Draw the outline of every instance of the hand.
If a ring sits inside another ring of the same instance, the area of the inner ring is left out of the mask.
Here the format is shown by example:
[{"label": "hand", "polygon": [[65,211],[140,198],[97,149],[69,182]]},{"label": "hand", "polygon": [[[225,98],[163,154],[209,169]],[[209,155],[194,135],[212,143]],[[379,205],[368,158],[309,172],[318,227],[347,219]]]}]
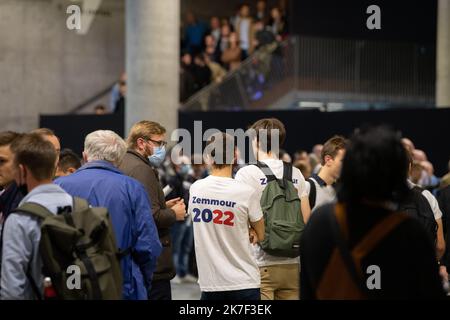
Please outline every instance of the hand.
[{"label": "hand", "polygon": [[181,199],[182,198],[179,197],[166,201],[166,207],[168,208],[172,208],[175,204],[181,200]]},{"label": "hand", "polygon": [[249,240],[251,244],[256,244],[259,240],[256,232],[253,228],[249,228]]},{"label": "hand", "polygon": [[449,280],[449,275],[448,275],[446,266],[441,265],[439,269],[439,273],[441,277],[444,280],[442,281],[448,282]]},{"label": "hand", "polygon": [[173,205],[171,209],[175,212],[177,222],[178,221],[184,221],[185,219],[186,211],[186,207],[184,201],[180,200],[182,201],[180,201]]}]

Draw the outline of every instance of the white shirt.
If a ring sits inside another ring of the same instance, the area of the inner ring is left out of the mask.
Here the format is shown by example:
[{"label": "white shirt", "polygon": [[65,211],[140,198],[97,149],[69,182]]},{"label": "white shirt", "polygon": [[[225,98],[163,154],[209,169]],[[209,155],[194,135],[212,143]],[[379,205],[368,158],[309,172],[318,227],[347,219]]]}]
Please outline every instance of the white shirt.
[{"label": "white shirt", "polygon": [[[256,196],[259,201],[267,184],[267,179],[262,170],[255,165],[249,165],[242,168],[237,172],[235,179],[243,182],[251,186],[257,192]],[[289,258],[274,256],[270,255],[263,251],[259,245],[254,245],[253,247],[255,256],[260,267],[273,265],[286,264],[292,264],[299,263],[299,257],[295,258]],[[293,185],[297,188],[299,197],[307,197],[305,190],[305,180],[299,169],[293,167],[292,178]],[[260,160],[266,164],[267,164],[277,178],[281,179],[283,175],[283,161],[276,159]]]},{"label": "white shirt", "polygon": [[250,46],[249,39],[250,35],[250,28],[251,24],[250,23],[250,19],[240,19],[239,21],[240,27],[239,32],[240,30],[240,48],[244,50],[248,50]]},{"label": "white shirt", "polygon": [[260,221],[263,217],[259,199],[252,188],[231,178],[209,176],[195,182],[190,189],[189,210],[193,223],[195,248],[199,278],[199,283],[201,290],[206,292],[215,291],[225,291],[260,288],[260,275],[258,266],[252,252],[249,236],[249,220],[253,222]]},{"label": "white shirt", "polygon": [[[437,200],[433,195],[432,193],[427,190],[423,190],[422,193],[422,195],[426,198],[429,203],[432,210],[434,214],[435,220],[441,219],[442,217],[442,213],[439,207],[438,201]],[[407,182],[410,189],[411,189],[415,186],[417,186],[415,184],[408,180]]]},{"label": "white shirt", "polygon": [[[311,209],[311,213],[313,209],[316,209],[325,204],[331,203],[336,201],[336,193],[334,188],[332,185],[328,185],[324,184],[323,179],[320,184],[314,176],[313,175],[310,179],[312,180],[315,185],[316,189],[316,195],[315,204]],[[306,184],[305,193],[309,196],[311,188],[311,186],[309,182],[307,180]],[[310,205],[312,205],[311,202]]]}]

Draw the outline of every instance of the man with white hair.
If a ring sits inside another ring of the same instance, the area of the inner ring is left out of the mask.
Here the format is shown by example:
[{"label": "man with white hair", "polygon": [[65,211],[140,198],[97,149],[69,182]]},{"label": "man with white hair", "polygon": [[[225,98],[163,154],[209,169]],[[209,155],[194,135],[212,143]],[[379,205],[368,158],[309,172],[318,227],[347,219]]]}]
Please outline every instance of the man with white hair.
[{"label": "man with white hair", "polygon": [[86,135],[83,155],[83,159],[87,163],[70,176],[58,178],[55,182],[71,195],[86,199],[92,206],[105,207],[109,210],[117,244],[123,255],[121,262],[123,277],[123,298],[130,300],[147,300],[151,287],[151,283],[157,259],[162,249],[153,218],[149,199],[143,186],[137,181],[123,174],[117,167],[121,162],[127,150],[127,146],[124,140],[111,130],[99,130]]}]

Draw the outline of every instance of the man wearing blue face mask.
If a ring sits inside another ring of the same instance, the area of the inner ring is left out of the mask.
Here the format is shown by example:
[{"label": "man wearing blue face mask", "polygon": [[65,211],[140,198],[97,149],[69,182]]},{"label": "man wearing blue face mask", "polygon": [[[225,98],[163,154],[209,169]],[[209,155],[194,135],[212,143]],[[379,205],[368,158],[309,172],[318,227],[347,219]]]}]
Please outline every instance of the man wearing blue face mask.
[{"label": "man wearing blue face mask", "polygon": [[160,166],[165,158],[165,136],[166,130],[158,123],[144,120],[137,123],[131,128],[127,141],[128,146],[128,150],[119,168],[127,175],[136,179],[143,185],[147,192],[151,201],[152,211],[163,250],[157,262],[157,266],[153,276],[152,287],[149,297],[150,300],[171,300],[171,290],[170,281],[176,274],[172,256],[172,245],[170,237],[170,227],[177,221],[182,221],[185,219],[186,209],[184,201],[179,198],[172,199],[166,202],[156,169],[155,168]]}]

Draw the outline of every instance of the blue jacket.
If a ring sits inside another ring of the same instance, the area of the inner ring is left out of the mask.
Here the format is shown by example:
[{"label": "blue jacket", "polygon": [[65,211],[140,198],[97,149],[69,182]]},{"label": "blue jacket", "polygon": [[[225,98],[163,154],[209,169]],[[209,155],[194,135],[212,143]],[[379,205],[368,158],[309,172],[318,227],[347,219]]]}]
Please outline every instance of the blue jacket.
[{"label": "blue jacket", "polygon": [[110,163],[106,161],[93,161],[86,164],[71,175],[59,178],[55,182],[71,195],[86,199],[92,206],[106,207],[110,214],[118,247],[122,250],[132,249],[132,253],[122,258],[121,264],[123,276],[123,299],[147,299],[150,290],[152,277],[156,266],[156,261],[162,250],[157,231],[152,215],[150,201],[144,187],[136,180],[125,175]]}]

